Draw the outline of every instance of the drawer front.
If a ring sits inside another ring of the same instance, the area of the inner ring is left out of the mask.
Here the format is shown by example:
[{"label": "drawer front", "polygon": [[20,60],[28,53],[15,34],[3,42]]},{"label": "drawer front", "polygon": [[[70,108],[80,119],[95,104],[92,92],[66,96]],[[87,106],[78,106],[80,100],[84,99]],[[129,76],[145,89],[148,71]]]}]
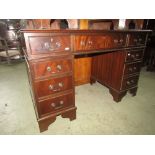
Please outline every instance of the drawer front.
[{"label": "drawer front", "polygon": [[60,96],[46,100],[39,102],[39,106],[40,110],[38,111],[40,111],[40,115],[45,115],[47,114],[56,112],[64,109],[71,106],[74,106],[73,93],[71,93],[69,94]]},{"label": "drawer front", "polygon": [[106,49],[113,48],[124,47],[126,42],[126,35],[120,34],[107,34],[103,35],[81,35],[75,36],[74,47],[76,48],[73,50],[78,51],[86,51]]},{"label": "drawer front", "polygon": [[56,54],[60,52],[69,51],[71,50],[70,40],[70,36],[66,36],[68,35],[64,36],[50,36],[52,37],[48,36],[29,36],[29,40],[28,38],[30,49],[31,51],[30,52],[32,55],[43,54],[55,53]]},{"label": "drawer front", "polygon": [[129,39],[128,46],[141,46],[145,45],[146,35],[147,34],[140,34],[136,33],[134,34],[129,34]]},{"label": "drawer front", "polygon": [[35,83],[35,87],[38,97],[43,97],[53,94],[67,90],[72,89],[73,87],[73,85],[72,76],[65,76],[67,77],[53,78],[48,80],[40,81]]},{"label": "drawer front", "polygon": [[72,70],[72,59],[61,59],[55,60],[56,59],[52,60],[49,60],[41,62],[34,63],[32,66],[34,72],[35,78],[43,77],[48,76],[54,75],[57,74],[71,72]]},{"label": "drawer front", "polygon": [[123,78],[122,89],[122,90],[130,88],[136,86],[138,83],[139,75],[135,76],[134,76],[124,79]]},{"label": "drawer front", "polygon": [[138,63],[126,64],[125,65],[124,75],[127,75],[136,73],[140,72],[141,66],[141,62],[136,62]]},{"label": "drawer front", "polygon": [[143,50],[130,50],[132,51],[127,51],[126,60],[126,62],[129,62],[141,60],[143,57]]}]

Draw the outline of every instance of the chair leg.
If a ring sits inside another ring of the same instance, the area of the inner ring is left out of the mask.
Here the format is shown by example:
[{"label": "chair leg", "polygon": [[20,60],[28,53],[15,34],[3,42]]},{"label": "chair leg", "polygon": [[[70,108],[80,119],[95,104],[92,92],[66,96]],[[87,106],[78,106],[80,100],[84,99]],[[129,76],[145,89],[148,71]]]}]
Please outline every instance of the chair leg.
[{"label": "chair leg", "polygon": [[7,59],[7,63],[10,64],[11,63],[11,59],[9,55],[8,50],[6,50]]},{"label": "chair leg", "polygon": [[19,55],[21,61],[22,59],[22,55],[20,46],[18,45],[17,49],[18,49],[20,54]]},{"label": "chair leg", "polygon": [[2,62],[2,58],[0,56],[0,64]]}]

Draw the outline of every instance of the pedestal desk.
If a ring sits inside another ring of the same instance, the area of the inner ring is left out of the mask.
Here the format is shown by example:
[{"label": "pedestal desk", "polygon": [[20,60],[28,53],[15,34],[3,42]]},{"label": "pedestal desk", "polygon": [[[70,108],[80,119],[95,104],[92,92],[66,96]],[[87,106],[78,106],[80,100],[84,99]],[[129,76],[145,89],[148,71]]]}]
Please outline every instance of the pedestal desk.
[{"label": "pedestal desk", "polygon": [[128,90],[134,97],[136,94],[138,86],[138,82],[144,50],[149,30],[117,30],[113,31],[97,30],[21,30],[24,36],[26,48],[25,53],[28,74],[32,97],[40,130],[41,132],[47,130],[49,125],[56,120],[56,116],[60,115],[64,118],[68,118],[72,120],[76,119],[75,93],[74,76],[74,65],[73,60],[76,55],[87,55],[92,56],[92,61],[90,83],[92,84],[97,81],[106,86],[113,97],[114,101],[119,102]]}]

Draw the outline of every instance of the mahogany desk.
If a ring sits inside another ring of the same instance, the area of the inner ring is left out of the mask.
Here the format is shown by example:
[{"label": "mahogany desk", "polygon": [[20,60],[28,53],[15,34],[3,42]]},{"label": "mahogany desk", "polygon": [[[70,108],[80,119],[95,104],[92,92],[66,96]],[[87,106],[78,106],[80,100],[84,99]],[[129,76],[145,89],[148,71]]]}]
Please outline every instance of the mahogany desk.
[{"label": "mahogany desk", "polygon": [[138,86],[138,82],[144,50],[146,43],[149,30],[117,30],[113,31],[97,30],[22,30],[23,33],[26,47],[25,54],[27,64],[27,68],[32,97],[40,130],[41,132],[47,130],[49,125],[56,120],[56,116],[60,115],[65,118],[70,118],[70,120],[76,119],[75,93],[74,76],[74,65],[73,61],[75,55],[87,54],[92,56],[92,61],[90,83],[92,84],[97,81],[106,86],[113,97],[114,101],[119,102],[128,90],[134,97],[136,94]]}]

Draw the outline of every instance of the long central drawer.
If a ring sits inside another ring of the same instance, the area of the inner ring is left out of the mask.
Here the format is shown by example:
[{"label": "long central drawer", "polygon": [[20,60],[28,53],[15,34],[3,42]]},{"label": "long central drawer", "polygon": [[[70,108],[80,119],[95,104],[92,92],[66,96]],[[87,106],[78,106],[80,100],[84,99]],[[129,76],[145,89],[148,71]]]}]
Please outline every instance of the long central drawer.
[{"label": "long central drawer", "polygon": [[126,34],[121,34],[117,33],[119,34],[111,34],[95,35],[76,35],[74,41],[74,51],[84,51],[99,50],[104,49],[115,48],[124,47],[126,43]]}]

